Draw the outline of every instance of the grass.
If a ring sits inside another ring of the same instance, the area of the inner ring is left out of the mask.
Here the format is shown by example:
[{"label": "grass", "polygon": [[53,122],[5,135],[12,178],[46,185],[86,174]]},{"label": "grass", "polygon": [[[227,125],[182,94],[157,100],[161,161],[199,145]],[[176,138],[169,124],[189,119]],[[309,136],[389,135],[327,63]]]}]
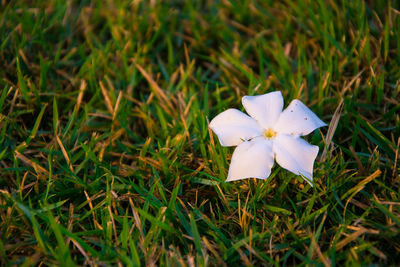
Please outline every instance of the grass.
[{"label": "grass", "polygon": [[[400,259],[400,165],[399,161],[400,127],[400,6],[398,1],[271,1],[242,0],[238,1],[39,1],[0,1],[0,172],[0,264],[5,266],[56,265],[111,265],[128,266],[151,265],[183,266],[290,265],[396,265]],[[232,183],[224,183],[233,149],[222,147],[208,128],[208,121],[227,108],[241,108],[241,96],[265,93],[281,89],[287,105],[294,98],[300,99],[330,126],[308,136],[308,141],[320,147],[320,154],[315,164],[313,189],[300,178],[275,165],[268,181],[250,179]]]}]

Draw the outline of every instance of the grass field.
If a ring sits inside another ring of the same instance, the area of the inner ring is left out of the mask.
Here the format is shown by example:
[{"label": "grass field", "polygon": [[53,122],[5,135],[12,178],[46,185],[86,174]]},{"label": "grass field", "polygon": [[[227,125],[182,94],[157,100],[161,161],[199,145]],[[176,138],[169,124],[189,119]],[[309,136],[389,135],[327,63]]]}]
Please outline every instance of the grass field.
[{"label": "grass field", "polygon": [[[399,160],[400,126],[400,1],[266,0],[142,1],[4,0],[0,2],[0,226],[0,265],[43,266],[104,265],[133,266],[180,266],[339,265],[394,265],[400,263],[400,164]],[[307,141],[321,148],[315,164],[313,189],[303,179],[275,165],[268,180],[249,179],[230,183],[225,182],[233,148],[222,147],[208,126],[210,120],[228,108],[242,109],[241,96],[281,90],[286,104],[297,97],[329,125],[306,137]]]}]

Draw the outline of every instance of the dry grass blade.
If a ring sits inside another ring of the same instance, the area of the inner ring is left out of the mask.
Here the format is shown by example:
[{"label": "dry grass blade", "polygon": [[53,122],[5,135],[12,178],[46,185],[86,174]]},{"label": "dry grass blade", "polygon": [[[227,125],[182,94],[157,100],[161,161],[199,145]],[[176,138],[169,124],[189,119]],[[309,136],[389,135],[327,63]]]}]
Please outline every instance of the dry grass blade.
[{"label": "dry grass blade", "polygon": [[397,147],[395,152],[395,156],[393,169],[392,176],[394,178],[396,177],[397,169],[397,163],[399,154],[400,144],[400,136],[397,141]]},{"label": "dry grass blade", "polygon": [[370,182],[381,175],[382,172],[378,169],[372,174],[360,182],[354,187],[344,194],[342,198],[343,199],[349,195],[351,196],[347,199],[344,209],[343,214],[343,216],[344,216],[346,212],[348,204],[356,194],[362,190],[366,184]]},{"label": "dry grass blade", "polygon": [[94,207],[92,203],[91,199],[87,193],[88,192],[84,191],[85,196],[89,205],[90,209],[92,212],[93,220],[95,227],[96,227],[101,230],[103,230],[103,228],[98,222],[96,219],[95,213],[93,209],[94,209]]},{"label": "dry grass blade", "polygon": [[349,148],[354,157],[356,161],[356,163],[361,174],[362,175],[366,175],[366,171],[364,167],[361,162],[360,158],[357,156],[356,152],[352,146],[349,147]]},{"label": "dry grass blade", "polygon": [[171,102],[168,98],[164,92],[154,80],[147,71],[143,69],[139,64],[135,63],[135,65],[137,68],[145,78],[150,85],[155,95],[161,100],[160,105],[162,105],[166,104],[170,112],[173,111],[173,106]]},{"label": "dry grass blade", "polygon": [[114,216],[112,212],[110,204],[109,206],[108,204],[107,208],[110,216],[113,229],[114,234],[115,242],[118,242],[118,235],[116,225],[114,220]]},{"label": "dry grass blade", "polygon": [[355,191],[356,191],[360,188],[361,188],[374,179],[378,177],[382,174],[382,171],[378,169],[379,170],[377,170],[369,176],[360,182],[355,186],[349,190],[343,195],[341,199],[343,199],[347,197],[349,195]]},{"label": "dry grass blade", "polygon": [[329,125],[329,126],[326,138],[326,144],[324,148],[323,152],[321,156],[321,160],[322,162],[325,161],[327,153],[328,149],[329,150],[332,140],[333,137],[338,125],[343,108],[343,98],[342,98],[339,103],[339,104],[336,109]]},{"label": "dry grass blade", "polygon": [[361,75],[364,71],[363,69],[362,71],[361,71],[355,76],[354,76],[350,82],[346,83],[341,93],[342,98],[345,94],[350,88],[356,80],[358,80]]},{"label": "dry grass blade", "polygon": [[140,217],[131,198],[129,198],[129,202],[133,216],[134,216],[134,221],[137,228],[139,229],[141,237],[141,241],[143,242],[145,238],[145,236],[142,229],[143,229],[142,226],[141,222]]},{"label": "dry grass blade", "polygon": [[336,251],[340,250],[345,246],[356,239],[361,235],[365,233],[367,230],[364,228],[360,228],[360,229],[353,233],[348,236],[339,242],[337,243],[336,247]]},{"label": "dry grass blade", "polygon": [[70,159],[66,150],[63,144],[62,143],[61,138],[60,140],[59,136],[56,136],[57,143],[58,143],[62,151],[64,157],[71,171],[74,172],[74,170],[72,164],[70,163]]},{"label": "dry grass blade", "polygon": [[205,246],[216,258],[219,266],[227,266],[225,262],[223,262],[223,261],[219,254],[210,243],[206,237],[204,236],[203,235],[202,240]]},{"label": "dry grass blade", "polygon": [[120,91],[115,105],[113,111],[112,121],[114,121],[116,117],[120,103],[121,100],[123,95],[122,91]]},{"label": "dry grass blade", "polygon": [[312,233],[311,237],[311,241],[314,248],[317,253],[319,258],[320,258],[323,263],[325,267],[327,267],[331,266],[331,263],[328,257],[327,259],[322,253],[320,247],[316,241],[314,236]]},{"label": "dry grass blade", "polygon": [[80,108],[81,104],[84,94],[85,90],[86,90],[87,84],[85,80],[82,80],[81,83],[78,96],[77,98],[76,107],[76,111],[78,112]]},{"label": "dry grass blade", "polygon": [[36,163],[16,150],[15,152],[15,156],[19,159],[23,161],[26,164],[32,167],[33,167],[37,174],[44,174],[48,175],[49,173],[48,171],[37,163]]},{"label": "dry grass blade", "polygon": [[114,114],[114,111],[113,106],[111,101],[107,90],[101,81],[99,81],[99,83],[105,102],[106,106],[110,114]]}]

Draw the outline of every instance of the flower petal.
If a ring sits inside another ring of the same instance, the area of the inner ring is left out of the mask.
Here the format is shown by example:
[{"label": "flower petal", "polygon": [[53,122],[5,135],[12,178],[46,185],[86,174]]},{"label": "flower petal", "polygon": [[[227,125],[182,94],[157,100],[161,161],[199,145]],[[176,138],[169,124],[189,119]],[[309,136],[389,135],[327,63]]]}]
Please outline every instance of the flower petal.
[{"label": "flower petal", "polygon": [[246,112],[257,121],[258,121],[260,125],[267,129],[273,127],[278,119],[283,107],[283,99],[282,95],[280,91],[276,91],[262,95],[254,96],[244,96],[242,99],[242,103],[245,108]]},{"label": "flower petal", "polygon": [[244,142],[237,147],[233,153],[229,170],[228,177],[226,181],[233,181],[248,178],[255,178],[264,179],[268,178],[271,172],[271,169],[274,163],[272,148],[272,143],[269,141],[262,138],[256,138],[255,140],[249,141]]},{"label": "flower petal", "polygon": [[306,180],[312,186],[311,180],[312,182],[313,166],[314,162],[319,150],[318,146],[311,145],[302,138],[284,134],[278,134],[273,142],[273,150],[275,154],[275,158],[278,164],[282,167],[298,175],[303,175],[310,180]]},{"label": "flower petal", "polygon": [[310,133],[320,127],[327,125],[322,121],[306,106],[299,100],[295,99],[290,104],[280,115],[278,120],[275,126],[274,125],[274,130],[280,133],[284,133],[292,135],[300,135],[304,136]]},{"label": "flower petal", "polygon": [[217,115],[210,123],[209,126],[217,135],[222,146],[234,146],[238,145],[244,141],[262,135],[262,129],[260,125],[252,118],[240,111],[236,109],[229,109]]}]

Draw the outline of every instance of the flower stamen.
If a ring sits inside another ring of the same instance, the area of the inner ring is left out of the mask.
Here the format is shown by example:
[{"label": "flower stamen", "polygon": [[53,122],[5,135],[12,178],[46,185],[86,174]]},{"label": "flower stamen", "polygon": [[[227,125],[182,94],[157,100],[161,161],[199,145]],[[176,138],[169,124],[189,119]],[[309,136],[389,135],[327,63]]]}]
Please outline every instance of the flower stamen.
[{"label": "flower stamen", "polygon": [[277,134],[277,132],[270,128],[269,128],[265,130],[264,129],[263,134],[264,138],[269,139],[270,139],[274,138]]}]

